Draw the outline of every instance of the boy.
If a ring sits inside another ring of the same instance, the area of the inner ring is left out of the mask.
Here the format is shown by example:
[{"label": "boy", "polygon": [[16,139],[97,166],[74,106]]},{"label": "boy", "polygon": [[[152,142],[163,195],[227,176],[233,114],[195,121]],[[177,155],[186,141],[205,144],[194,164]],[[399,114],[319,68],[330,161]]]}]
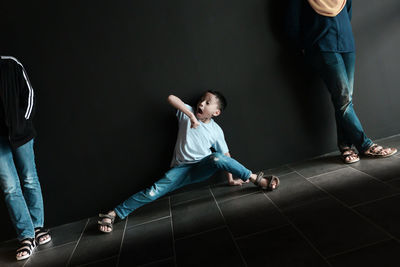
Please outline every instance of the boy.
[{"label": "boy", "polygon": [[[150,187],[135,194],[106,214],[99,214],[99,230],[105,233],[112,232],[114,220],[117,215],[120,219],[124,219],[134,210],[176,189],[188,184],[200,182],[205,180],[212,176],[217,170],[223,170],[227,171],[228,180],[230,185],[240,185],[250,180],[257,185],[264,189],[275,190],[279,185],[279,181],[278,177],[272,176],[266,176],[261,172],[254,174],[238,162],[230,157],[229,151],[225,141],[223,131],[213,119],[221,114],[226,105],[225,97],[220,93],[216,91],[207,91],[200,99],[195,110],[191,107],[183,102],[176,96],[172,95],[168,96],[168,101],[173,107],[177,109],[177,116],[179,123],[179,128],[177,140],[175,147],[173,159],[171,164],[172,168],[159,180]],[[234,180],[232,174],[240,178],[242,180]],[[212,153],[211,148],[217,152]]]},{"label": "boy", "polygon": [[11,220],[17,232],[17,237],[20,242],[20,246],[16,252],[16,260],[23,260],[29,258],[32,254],[36,246],[48,243],[51,239],[50,233],[43,228],[44,216],[42,194],[35,163],[33,145],[36,134],[33,124],[33,119],[35,108],[35,103],[34,92],[24,68],[18,60],[9,56],[0,56],[0,82],[1,86],[0,93],[0,183]]}]

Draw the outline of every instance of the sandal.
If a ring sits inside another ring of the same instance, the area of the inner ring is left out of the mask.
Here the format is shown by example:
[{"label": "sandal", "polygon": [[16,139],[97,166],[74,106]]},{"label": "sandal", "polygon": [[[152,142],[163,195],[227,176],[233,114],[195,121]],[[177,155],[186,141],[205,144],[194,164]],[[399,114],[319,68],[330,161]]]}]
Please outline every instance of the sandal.
[{"label": "sandal", "polygon": [[343,147],[340,149],[341,153],[341,157],[343,161],[345,164],[349,164],[354,163],[360,161],[360,159],[358,155],[355,150],[350,147],[346,146],[347,147]]},{"label": "sandal", "polygon": [[[34,250],[36,247],[36,242],[34,238],[27,238],[20,241],[20,245],[18,249],[16,251],[16,259],[19,260],[23,260],[28,258],[32,255]],[[27,254],[23,255],[22,253],[19,257],[18,254],[22,252],[27,252]]]},{"label": "sandal", "polygon": [[375,158],[382,158],[389,157],[393,155],[397,152],[397,149],[395,148],[383,148],[383,147],[376,144],[374,144],[368,148],[363,154],[364,154],[364,156]]},{"label": "sandal", "polygon": [[[99,228],[100,231],[106,233],[111,233],[113,230],[113,225],[115,220],[115,216],[114,216],[107,214],[101,214],[100,212],[99,217],[100,220],[98,220]],[[105,226],[111,229],[109,230],[111,231],[107,231],[101,230],[101,226]],[[110,222],[105,222],[104,218],[105,219],[109,219],[112,221]]]},{"label": "sandal", "polygon": [[[254,180],[254,184],[260,186],[263,190],[267,190],[272,191],[278,188],[280,183],[280,181],[278,177],[272,175],[272,176],[263,175],[265,174],[261,171],[257,173],[257,177],[255,181]],[[263,187],[261,184],[262,179],[266,179],[267,181],[267,185]],[[276,181],[275,186],[274,188],[272,182],[275,181]]]},{"label": "sandal", "polygon": [[[36,242],[38,245],[42,245],[47,243],[51,241],[51,237],[50,233],[48,229],[44,229],[43,227],[38,227],[36,228],[35,229],[35,238]],[[49,238],[44,240],[40,240],[41,237],[46,236],[47,234]]]}]

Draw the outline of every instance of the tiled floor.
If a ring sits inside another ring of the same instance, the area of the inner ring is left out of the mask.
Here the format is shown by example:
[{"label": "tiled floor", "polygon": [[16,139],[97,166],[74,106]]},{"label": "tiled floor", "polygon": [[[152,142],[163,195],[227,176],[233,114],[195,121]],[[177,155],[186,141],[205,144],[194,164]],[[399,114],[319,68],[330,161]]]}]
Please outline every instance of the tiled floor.
[{"label": "tiled floor", "polygon": [[[336,154],[330,154],[311,160],[279,167],[271,171],[281,177],[281,187],[275,192],[264,192],[251,184],[234,187],[223,184],[207,186],[170,195],[139,209],[126,219],[116,224],[112,234],[102,234],[97,231],[96,217],[52,228],[53,242],[39,248],[29,260],[20,262],[14,261],[14,253],[17,243],[13,240],[0,244],[0,266],[227,266],[364,266],[400,266],[400,207],[400,153],[393,157],[385,159],[363,159],[358,163],[343,166]],[[379,143],[400,148],[400,135],[378,141]]]}]

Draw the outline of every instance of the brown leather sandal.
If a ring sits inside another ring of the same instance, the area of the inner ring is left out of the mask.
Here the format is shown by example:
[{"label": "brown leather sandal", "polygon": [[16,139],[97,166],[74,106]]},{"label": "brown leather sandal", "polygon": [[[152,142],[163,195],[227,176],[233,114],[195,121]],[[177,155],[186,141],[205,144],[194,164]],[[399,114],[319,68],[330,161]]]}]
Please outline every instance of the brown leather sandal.
[{"label": "brown leather sandal", "polygon": [[383,147],[376,144],[374,144],[364,152],[363,155],[368,157],[377,158],[384,158],[389,157],[397,153],[397,149],[395,148],[383,148]]},{"label": "brown leather sandal", "polygon": [[344,163],[346,164],[350,164],[358,162],[360,159],[358,155],[355,150],[350,147],[346,146],[341,148],[341,157]]},{"label": "brown leather sandal", "polygon": [[[260,187],[264,190],[267,190],[271,191],[275,190],[279,187],[280,183],[280,181],[278,177],[271,175],[272,176],[263,175],[265,174],[261,171],[257,173],[257,177],[255,181],[254,180],[254,184],[259,186]],[[267,181],[267,185],[263,187],[261,184],[260,185],[262,179],[266,179]],[[274,188],[272,182],[275,181],[275,186]]]}]

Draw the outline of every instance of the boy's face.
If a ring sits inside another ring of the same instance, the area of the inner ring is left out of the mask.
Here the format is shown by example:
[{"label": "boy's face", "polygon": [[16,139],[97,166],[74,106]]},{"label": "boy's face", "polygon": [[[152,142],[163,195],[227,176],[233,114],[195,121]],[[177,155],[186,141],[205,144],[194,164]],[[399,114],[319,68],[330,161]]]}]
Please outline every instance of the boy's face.
[{"label": "boy's face", "polygon": [[202,97],[198,103],[195,115],[197,119],[203,122],[207,122],[213,117],[218,116],[221,112],[219,108],[219,102],[218,98],[214,95],[208,92],[206,92]]}]

